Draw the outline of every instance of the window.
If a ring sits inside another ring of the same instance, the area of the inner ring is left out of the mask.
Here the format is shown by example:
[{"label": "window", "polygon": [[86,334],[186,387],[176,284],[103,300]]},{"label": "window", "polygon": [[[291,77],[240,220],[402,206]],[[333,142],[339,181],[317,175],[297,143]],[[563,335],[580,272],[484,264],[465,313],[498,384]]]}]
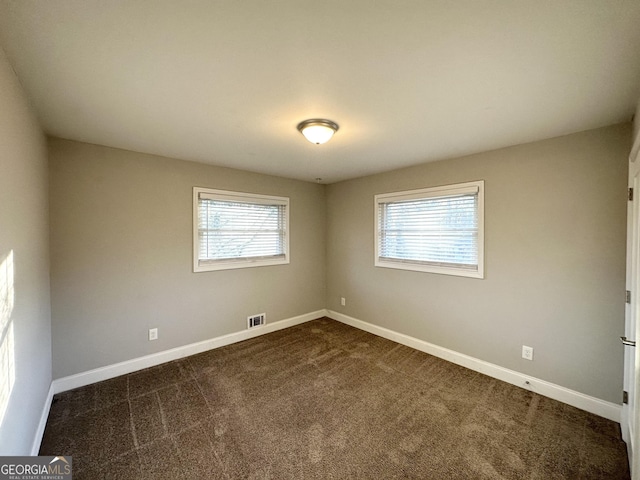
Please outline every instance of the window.
[{"label": "window", "polygon": [[289,263],[289,198],[225,191],[194,187],[193,193],[194,211],[194,272],[285,264]]},{"label": "window", "polygon": [[376,230],[375,266],[480,278],[484,278],[483,266],[484,262],[484,222],[483,218],[484,206],[484,180],[454,185],[378,195],[375,196]]}]

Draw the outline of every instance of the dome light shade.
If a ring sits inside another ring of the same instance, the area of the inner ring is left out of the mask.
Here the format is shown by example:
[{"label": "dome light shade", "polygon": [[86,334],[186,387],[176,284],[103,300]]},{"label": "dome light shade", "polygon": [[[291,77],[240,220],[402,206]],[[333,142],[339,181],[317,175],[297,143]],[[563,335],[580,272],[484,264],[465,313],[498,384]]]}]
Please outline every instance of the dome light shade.
[{"label": "dome light shade", "polygon": [[333,135],[339,128],[339,127],[336,123],[329,120],[321,119],[309,119],[298,124],[297,128],[305,137],[310,142],[316,144],[323,144],[329,141]]}]

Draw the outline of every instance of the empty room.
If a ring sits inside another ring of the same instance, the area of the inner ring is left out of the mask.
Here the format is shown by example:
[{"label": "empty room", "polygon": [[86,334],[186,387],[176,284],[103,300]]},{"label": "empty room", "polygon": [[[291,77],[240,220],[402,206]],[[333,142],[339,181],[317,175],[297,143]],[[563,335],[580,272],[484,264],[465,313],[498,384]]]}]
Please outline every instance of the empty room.
[{"label": "empty room", "polygon": [[637,0],[513,1],[509,0],[409,1],[0,0],[0,478],[121,479],[640,479],[640,354],[635,347],[640,313],[640,5]]}]

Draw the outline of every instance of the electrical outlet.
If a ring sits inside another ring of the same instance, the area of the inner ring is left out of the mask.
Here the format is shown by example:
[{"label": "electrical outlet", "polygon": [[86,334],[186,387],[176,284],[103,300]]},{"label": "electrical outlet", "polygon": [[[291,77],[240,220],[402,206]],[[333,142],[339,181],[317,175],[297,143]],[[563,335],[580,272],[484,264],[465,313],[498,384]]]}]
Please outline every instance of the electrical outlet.
[{"label": "electrical outlet", "polygon": [[341,302],[341,306],[346,306],[346,299],[345,297],[341,297],[340,304]]},{"label": "electrical outlet", "polygon": [[158,328],[151,328],[153,329],[149,329],[149,341],[157,340],[158,338]]},{"label": "electrical outlet", "polygon": [[522,358],[532,361],[533,359],[533,347],[528,347],[530,346],[523,345],[522,348]]}]

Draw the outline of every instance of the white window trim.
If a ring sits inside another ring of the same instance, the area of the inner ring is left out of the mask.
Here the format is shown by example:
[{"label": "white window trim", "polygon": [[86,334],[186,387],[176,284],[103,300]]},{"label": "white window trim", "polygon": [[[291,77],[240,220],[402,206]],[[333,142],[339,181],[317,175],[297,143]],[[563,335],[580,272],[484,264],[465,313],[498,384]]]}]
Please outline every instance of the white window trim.
[{"label": "white window trim", "polygon": [[[484,279],[484,180],[457,184],[375,195],[374,200],[374,223],[375,227],[374,244],[374,266],[380,267],[449,275]],[[415,263],[404,261],[396,261],[380,258],[379,251],[380,226],[379,221],[379,204],[397,200],[407,200],[477,192],[478,200],[478,262],[477,269],[471,269]]]},{"label": "white window trim", "polygon": [[[290,207],[290,201],[288,197],[283,197],[212,189],[200,187],[193,187],[193,271],[196,273],[201,272],[278,265],[290,264],[290,247],[289,243],[290,231],[289,215]],[[211,198],[249,203],[274,205],[276,204],[285,205],[285,253],[284,258],[272,259],[257,258],[247,259],[237,259],[226,261],[221,261],[214,263],[200,264],[199,255],[198,206],[198,202],[201,193],[204,196],[211,195]]]}]

